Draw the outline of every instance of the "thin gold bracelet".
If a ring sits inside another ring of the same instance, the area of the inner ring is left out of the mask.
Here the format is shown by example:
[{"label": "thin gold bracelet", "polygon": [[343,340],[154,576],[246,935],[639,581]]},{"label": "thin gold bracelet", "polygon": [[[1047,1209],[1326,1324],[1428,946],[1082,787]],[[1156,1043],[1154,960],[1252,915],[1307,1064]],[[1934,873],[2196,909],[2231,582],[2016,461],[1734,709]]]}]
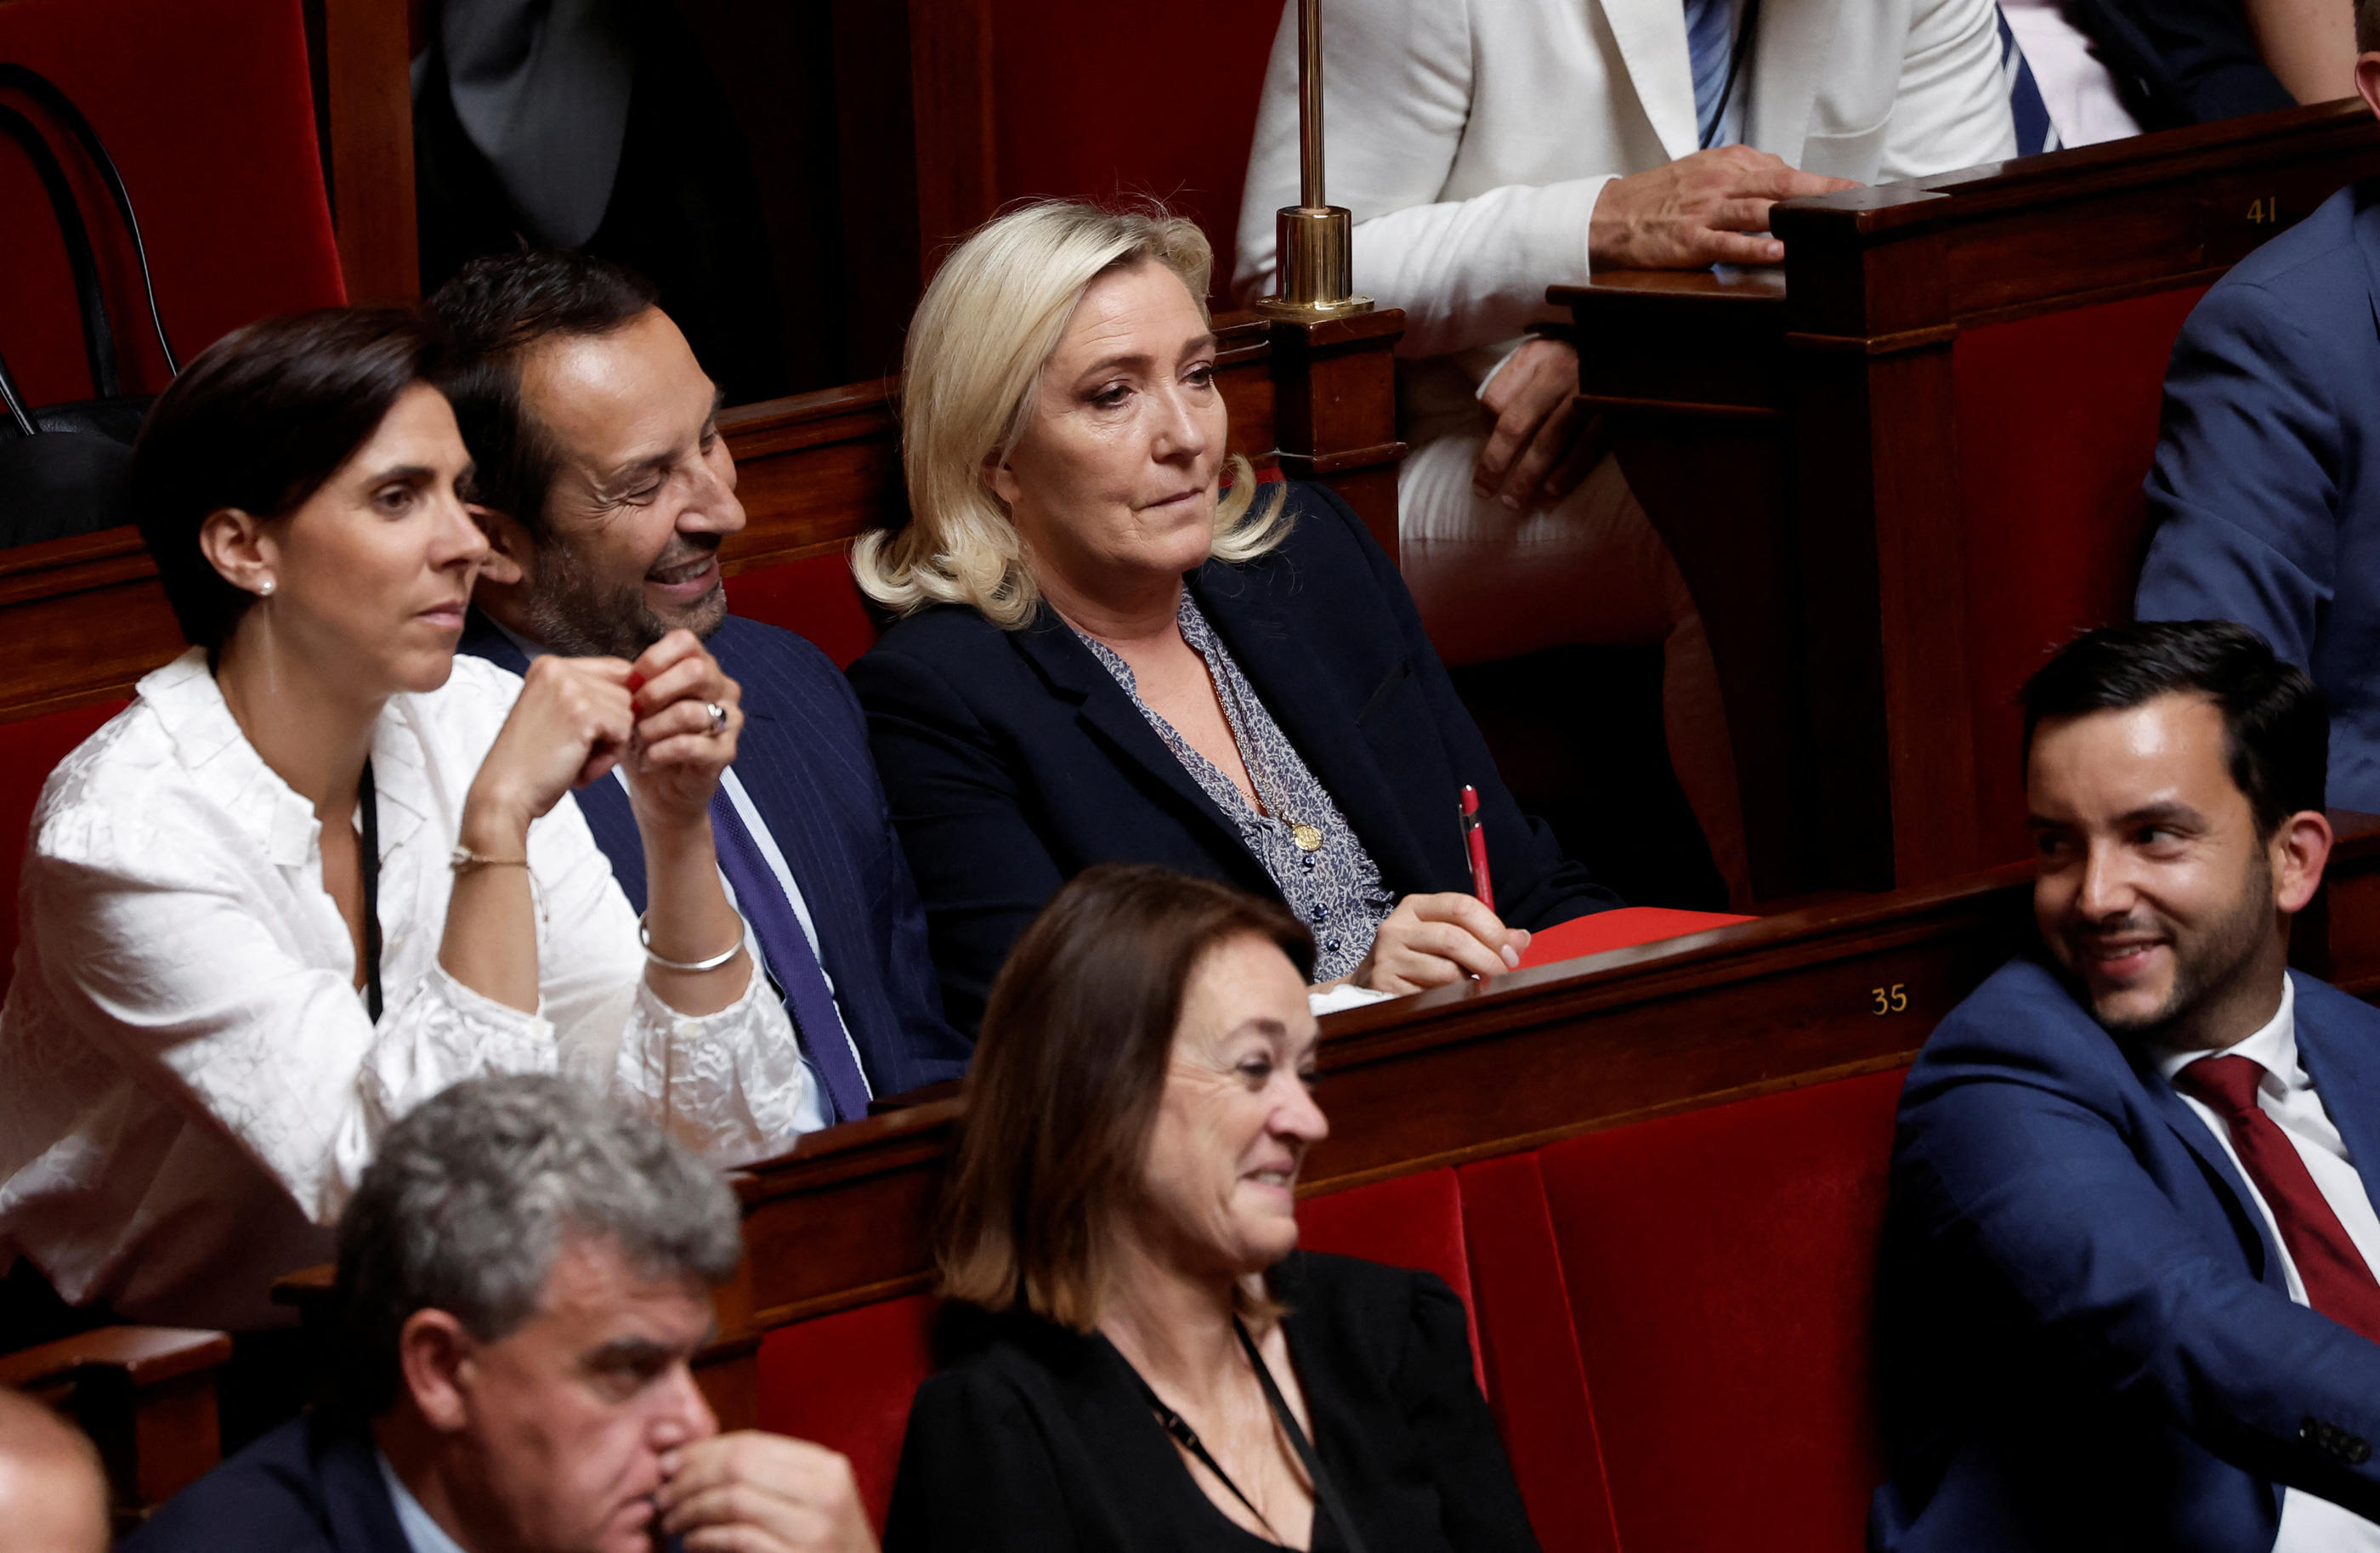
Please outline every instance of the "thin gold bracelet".
[{"label": "thin gold bracelet", "polygon": [[457,845],[450,855],[450,867],[457,876],[485,867],[529,867],[529,861],[527,857],[514,858],[491,856],[479,854],[465,846]]},{"label": "thin gold bracelet", "polygon": [[[649,960],[654,965],[668,970],[684,974],[699,974],[721,968],[732,961],[745,948],[745,936],[742,930],[728,950],[704,960],[689,962],[674,961],[661,956],[650,948],[649,926],[641,914],[638,920],[639,942]],[[744,927],[739,914],[739,928]]]}]

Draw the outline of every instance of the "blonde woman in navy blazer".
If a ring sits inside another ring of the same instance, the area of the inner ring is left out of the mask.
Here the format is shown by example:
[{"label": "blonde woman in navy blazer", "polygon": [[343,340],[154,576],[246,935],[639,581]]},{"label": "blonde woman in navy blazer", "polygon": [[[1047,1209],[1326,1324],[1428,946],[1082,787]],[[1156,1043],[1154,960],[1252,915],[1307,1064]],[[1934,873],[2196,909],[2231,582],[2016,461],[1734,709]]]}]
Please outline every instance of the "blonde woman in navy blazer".
[{"label": "blonde woman in navy blazer", "polygon": [[[1226,455],[1227,413],[1212,377],[1216,346],[1203,304],[1211,254],[1195,225],[1178,218],[1056,202],[1016,210],[977,233],[941,268],[912,322],[905,379],[905,456],[914,519],[900,531],[866,537],[854,553],[862,588],[903,616],[850,672],[920,892],[951,1016],[971,1027],[1010,945],[1063,880],[1099,861],[1155,862],[1283,901],[1317,935],[1317,980],[1397,994],[1512,967],[1532,930],[1620,904],[1513,805],[1392,566],[1342,500],[1321,485],[1259,486],[1245,461]],[[1474,898],[1457,804],[1465,783],[1478,789],[1498,909]]]}]

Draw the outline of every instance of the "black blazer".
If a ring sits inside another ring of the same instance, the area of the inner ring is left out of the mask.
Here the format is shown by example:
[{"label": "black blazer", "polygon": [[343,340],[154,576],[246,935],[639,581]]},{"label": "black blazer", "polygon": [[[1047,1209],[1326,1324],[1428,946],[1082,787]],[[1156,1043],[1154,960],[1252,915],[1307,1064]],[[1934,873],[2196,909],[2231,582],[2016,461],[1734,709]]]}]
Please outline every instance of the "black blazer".
[{"label": "black blazer", "polygon": [[171,1498],[120,1545],[119,1553],[412,1553],[378,1467],[373,1441],[362,1428],[338,1426],[319,1413],[310,1413],[278,1426]]},{"label": "black blazer", "polygon": [[[821,649],[793,632],[730,615],[706,644],[740,687],[746,718],[735,770],[793,873],[818,932],[823,967],[874,1094],[884,1097],[962,1075],[973,1046],[943,1018],[939,985],[927,948],[925,919],[869,757],[864,723],[849,686]],[[632,907],[641,912],[648,899],[642,843],[626,792],[608,777],[577,791],[576,800]],[[494,625],[475,611],[460,648],[516,673],[526,673],[528,659]]]},{"label": "black blazer", "polygon": [[[920,1387],[912,1410],[887,1523],[885,1552],[1158,1553],[1274,1548],[1230,1521],[1208,1498],[1137,1391],[1130,1366],[1103,1336],[1075,1334],[1026,1317],[993,1322],[984,1346]],[[1475,1384],[1463,1308],[1437,1277],[1342,1257],[1295,1252],[1272,1272],[1273,1293],[1290,1308],[1283,1328],[1313,1424],[1316,1449],[1371,1553],[1532,1553],[1537,1546],[1486,1402]],[[1318,1551],[1346,1547],[1318,1508],[1314,1547]]]},{"label": "black blazer", "polygon": [[[1047,605],[1026,627],[1004,632],[967,607],[934,606],[896,623],[848,672],[866,712],[876,759],[923,900],[951,1018],[971,1030],[1009,948],[1065,879],[1099,861],[1152,862],[1278,900],[1279,892],[1237,832],[1076,635]],[[1246,566],[1210,561],[1186,578],[1196,599],[1270,712],[1354,828],[1393,895],[1470,891],[1469,866],[1457,816],[1462,785],[1479,789],[1498,909],[1506,923],[1533,930],[1622,904],[1562,853],[1548,828],[1519,811],[1425,633],[1407,588],[1354,512],[1327,486],[1290,484],[1295,527],[1279,549]]]}]

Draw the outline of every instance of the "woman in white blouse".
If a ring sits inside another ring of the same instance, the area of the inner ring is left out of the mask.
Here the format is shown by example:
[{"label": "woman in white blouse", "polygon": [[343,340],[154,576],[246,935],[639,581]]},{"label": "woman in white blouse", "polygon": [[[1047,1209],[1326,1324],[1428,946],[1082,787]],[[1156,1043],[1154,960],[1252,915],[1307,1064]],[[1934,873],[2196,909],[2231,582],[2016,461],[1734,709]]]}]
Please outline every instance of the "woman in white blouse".
[{"label": "woman in white blouse", "polygon": [[[64,760],[45,787],[28,844],[15,975],[0,1026],[0,1268],[25,1253],[71,1303],[102,1301],[128,1318],[246,1329],[273,1324],[272,1280],[330,1255],[329,1226],[388,1124],[452,1082],[483,1073],[560,1069],[613,1087],[722,1163],[771,1152],[817,1112],[790,1025],[754,965],[716,867],[707,808],[741,727],[737,688],[690,633],[667,636],[638,660],[540,658],[525,680],[454,651],[475,576],[495,562],[456,490],[469,465],[446,401],[425,381],[432,346],[409,314],[330,311],[264,322],[225,338],[190,365],[152,412],[135,460],[136,516],[192,649],[142,680],[134,704]],[[645,938],[568,793],[624,765],[644,839],[650,893]]]}]

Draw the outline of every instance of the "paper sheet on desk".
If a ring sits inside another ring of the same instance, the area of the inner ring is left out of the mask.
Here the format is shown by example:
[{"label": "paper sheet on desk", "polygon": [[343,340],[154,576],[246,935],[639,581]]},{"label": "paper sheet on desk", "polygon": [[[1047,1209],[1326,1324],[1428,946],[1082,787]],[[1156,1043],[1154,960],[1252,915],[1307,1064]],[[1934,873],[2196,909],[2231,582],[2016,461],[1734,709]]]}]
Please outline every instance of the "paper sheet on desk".
[{"label": "paper sheet on desk", "polygon": [[1622,907],[1577,918],[1535,933],[1520,965],[1524,969],[1634,945],[1755,920],[1753,916],[1649,907]]}]

